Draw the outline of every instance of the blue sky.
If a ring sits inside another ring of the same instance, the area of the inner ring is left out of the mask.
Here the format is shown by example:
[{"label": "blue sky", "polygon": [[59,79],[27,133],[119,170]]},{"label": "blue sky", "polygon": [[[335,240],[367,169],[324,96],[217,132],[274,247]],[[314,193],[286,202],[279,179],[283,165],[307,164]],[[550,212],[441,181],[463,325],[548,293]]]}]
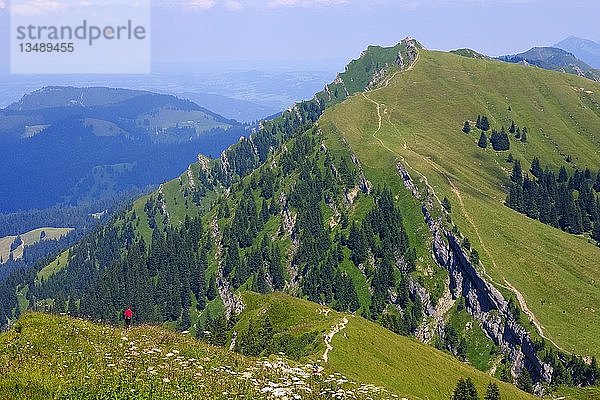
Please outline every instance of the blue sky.
[{"label": "blue sky", "polygon": [[[284,69],[340,69],[349,59],[354,58],[369,44],[392,45],[406,36],[415,37],[430,49],[448,50],[461,47],[469,47],[490,55],[497,55],[520,52],[536,45],[551,45],[570,35],[578,36],[600,41],[598,18],[600,14],[600,1],[484,0],[436,0],[430,1],[396,0],[181,0],[174,1],[155,0],[153,4],[152,25],[153,59],[156,66],[169,62],[201,69],[242,69],[278,66]],[[7,0],[0,0],[0,59],[6,61],[7,34]],[[37,10],[59,10],[64,0],[29,0]]]}]

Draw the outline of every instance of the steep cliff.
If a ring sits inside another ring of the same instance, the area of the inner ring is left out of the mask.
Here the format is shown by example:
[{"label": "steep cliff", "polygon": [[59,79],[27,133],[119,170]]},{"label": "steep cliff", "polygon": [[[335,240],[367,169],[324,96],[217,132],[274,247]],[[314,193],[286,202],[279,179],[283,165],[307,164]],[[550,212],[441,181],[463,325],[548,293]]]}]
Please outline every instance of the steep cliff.
[{"label": "steep cliff", "polygon": [[[447,269],[450,277],[449,288],[453,299],[463,296],[465,300],[466,309],[481,325],[487,336],[502,349],[503,354],[510,360],[512,366],[511,373],[515,378],[523,368],[527,369],[536,385],[536,393],[542,394],[542,383],[550,383],[552,379],[552,367],[541,360],[536,353],[531,337],[527,330],[518,323],[510,312],[508,306],[508,302],[500,292],[490,283],[470,260],[468,255],[460,244],[460,238],[445,228],[440,218],[436,219],[432,216],[429,208],[433,202],[426,198],[421,210],[432,235],[432,251],[438,264]],[[419,191],[406,169],[398,162],[397,169],[403,180],[405,186],[415,197],[419,198]],[[423,329],[418,337],[422,340],[429,340],[433,334],[430,329]],[[424,301],[427,316],[434,316],[435,309]],[[427,296],[421,294],[422,290],[414,286],[410,288],[418,293],[424,300]],[[443,326],[441,322],[437,326],[438,331],[443,331]]]}]

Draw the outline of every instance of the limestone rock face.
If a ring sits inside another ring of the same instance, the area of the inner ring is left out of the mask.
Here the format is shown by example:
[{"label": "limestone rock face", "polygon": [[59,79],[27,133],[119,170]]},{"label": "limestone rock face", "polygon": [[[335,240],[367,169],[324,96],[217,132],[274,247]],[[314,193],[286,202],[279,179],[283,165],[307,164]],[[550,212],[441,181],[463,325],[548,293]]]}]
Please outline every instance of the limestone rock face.
[{"label": "limestone rock face", "polygon": [[[398,161],[397,170],[403,180],[404,186],[412,193],[414,197],[424,201],[422,208],[422,213],[432,235],[432,253],[437,263],[448,270],[450,280],[449,289],[453,299],[464,296],[466,309],[474,318],[480,322],[484,331],[489,338],[502,349],[503,353],[508,357],[512,365],[511,373],[516,377],[523,368],[527,368],[536,384],[537,392],[541,395],[542,383],[551,383],[553,371],[551,366],[540,359],[536,353],[529,333],[513,317],[508,308],[508,303],[501,293],[486,279],[483,272],[479,271],[478,265],[473,265],[467,253],[460,244],[460,238],[453,233],[444,228],[441,219],[437,219],[432,216],[427,205],[431,208],[432,203],[431,199],[422,199],[418,188],[415,184],[404,166]],[[422,300],[427,315],[431,316],[433,311],[427,294],[421,292],[425,290],[412,283],[411,290],[417,293]],[[425,328],[420,330],[422,334],[421,341],[432,335],[431,331]],[[443,326],[438,326],[438,330],[443,331]],[[415,50],[416,57],[416,44],[412,43]]]}]

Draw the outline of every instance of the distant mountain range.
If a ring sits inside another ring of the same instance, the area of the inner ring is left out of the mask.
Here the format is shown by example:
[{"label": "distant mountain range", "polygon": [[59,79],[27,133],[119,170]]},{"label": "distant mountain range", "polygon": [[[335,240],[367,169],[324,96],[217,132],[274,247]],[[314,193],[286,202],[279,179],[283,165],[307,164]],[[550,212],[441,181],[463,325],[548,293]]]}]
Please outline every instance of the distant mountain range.
[{"label": "distant mountain range", "polygon": [[574,74],[591,79],[596,81],[600,81],[600,70],[595,69],[579,59],[571,53],[562,49],[554,47],[535,47],[525,52],[513,55],[507,55],[498,57],[499,60],[512,63],[518,63],[536,66],[540,68],[559,71]]},{"label": "distant mountain range", "polygon": [[596,69],[600,69],[600,43],[591,40],[579,38],[574,36],[571,36],[554,45],[554,47],[565,50],[573,54],[578,58]]},{"label": "distant mountain range", "polygon": [[201,153],[215,156],[245,134],[246,126],[216,114],[190,101],[171,96],[142,91],[105,88],[47,87],[31,93],[0,111],[0,147],[7,150],[0,159],[0,193],[8,195],[0,201],[0,212],[8,212],[22,209],[43,208],[60,203],[75,204],[87,199],[97,199],[159,183],[176,175]]}]

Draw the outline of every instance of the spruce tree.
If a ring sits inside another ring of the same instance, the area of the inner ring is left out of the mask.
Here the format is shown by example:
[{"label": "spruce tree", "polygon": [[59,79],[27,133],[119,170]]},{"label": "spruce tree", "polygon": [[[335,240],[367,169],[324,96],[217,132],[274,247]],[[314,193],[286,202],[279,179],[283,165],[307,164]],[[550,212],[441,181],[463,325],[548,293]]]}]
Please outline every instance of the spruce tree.
[{"label": "spruce tree", "polygon": [[540,162],[538,158],[539,157],[534,157],[531,164],[531,168],[530,170],[533,175],[537,178],[539,178],[542,176],[543,172],[542,168],[541,170]]},{"label": "spruce tree", "polygon": [[484,395],[484,400],[501,400],[500,392],[498,387],[496,383],[492,382],[491,381],[488,385],[485,396]]},{"label": "spruce tree", "polygon": [[600,247],[600,221],[595,221],[597,222],[594,222],[592,231],[591,236],[597,243]]},{"label": "spruce tree", "polygon": [[478,394],[475,386],[474,383],[470,377],[466,379],[467,399],[468,400],[478,400]]},{"label": "spruce tree", "polygon": [[191,318],[190,314],[189,309],[188,307],[184,307],[182,313],[181,326],[181,330],[184,331],[188,331],[191,326]]},{"label": "spruce tree", "polygon": [[476,249],[472,249],[470,256],[470,261],[473,265],[477,266],[479,263],[479,255],[477,250]]},{"label": "spruce tree", "polygon": [[447,212],[451,212],[451,204],[448,198],[445,196],[442,201],[442,205]]},{"label": "spruce tree", "polygon": [[558,183],[562,183],[567,182],[568,178],[568,175],[565,167],[563,166],[561,166],[557,180]]},{"label": "spruce tree", "polygon": [[469,121],[465,121],[464,124],[462,131],[467,134],[469,134],[471,129],[471,127]]},{"label": "spruce tree", "polygon": [[212,274],[209,280],[209,284],[207,290],[207,297],[210,302],[216,298],[218,294],[216,285],[215,274]]},{"label": "spruce tree", "polygon": [[522,185],[523,181],[523,176],[521,164],[519,160],[515,160],[512,171],[511,180],[518,185]]},{"label": "spruce tree", "polygon": [[490,129],[490,125],[487,116],[482,116],[481,121],[480,123],[481,127],[480,129],[483,131],[487,131]]},{"label": "spruce tree", "polygon": [[600,171],[598,171],[595,182],[593,186],[593,188],[595,191],[596,192],[600,192]]},{"label": "spruce tree", "polygon": [[482,130],[480,137],[478,141],[478,146],[481,148],[487,148],[487,142],[488,142],[486,134]]},{"label": "spruce tree", "polygon": [[516,386],[520,389],[528,393],[533,393],[533,383],[530,375],[528,370],[524,367],[523,367],[521,371],[516,380]]},{"label": "spruce tree", "polygon": [[478,394],[475,386],[470,377],[465,380],[462,378],[459,380],[451,398],[451,400],[478,400]]}]

